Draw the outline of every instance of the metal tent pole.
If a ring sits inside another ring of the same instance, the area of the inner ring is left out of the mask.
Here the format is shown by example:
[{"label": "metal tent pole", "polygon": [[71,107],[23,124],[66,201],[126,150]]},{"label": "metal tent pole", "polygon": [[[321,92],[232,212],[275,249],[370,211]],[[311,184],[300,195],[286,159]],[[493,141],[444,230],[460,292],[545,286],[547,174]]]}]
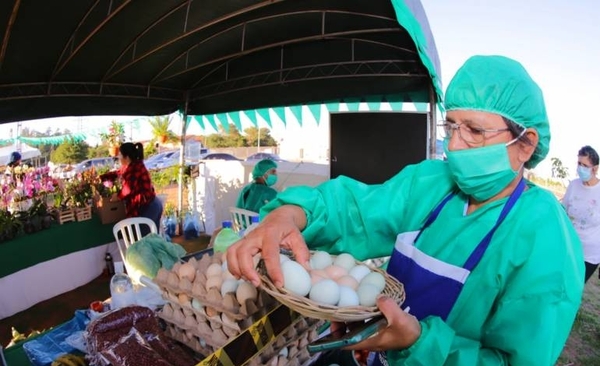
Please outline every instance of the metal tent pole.
[{"label": "metal tent pole", "polygon": [[187,119],[188,109],[189,95],[190,94],[186,93],[185,104],[183,112],[182,124],[181,129],[181,140],[179,166],[178,189],[178,212],[180,216],[182,214],[183,206],[183,189],[184,179],[185,157],[185,143],[186,139]]},{"label": "metal tent pole", "polygon": [[436,121],[437,115],[437,97],[433,85],[429,85],[429,102],[430,106],[429,117],[429,131],[430,135],[429,144],[429,154],[428,158],[433,160],[436,156],[437,138],[437,125]]}]

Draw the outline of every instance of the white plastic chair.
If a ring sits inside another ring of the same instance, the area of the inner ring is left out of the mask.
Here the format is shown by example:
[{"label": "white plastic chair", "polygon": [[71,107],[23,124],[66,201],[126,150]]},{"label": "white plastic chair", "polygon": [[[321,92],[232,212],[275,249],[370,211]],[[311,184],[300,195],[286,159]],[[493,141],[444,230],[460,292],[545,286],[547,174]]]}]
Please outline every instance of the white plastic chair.
[{"label": "white plastic chair", "polygon": [[[128,218],[120,221],[113,226],[113,234],[119,250],[121,258],[128,273],[134,282],[138,283],[142,283],[147,286],[148,286],[147,282],[153,283],[150,279],[142,275],[137,271],[129,267],[126,258],[126,251],[128,247],[143,237],[141,231],[141,226],[146,224],[150,229],[150,233],[158,233],[156,225],[151,219],[143,217],[136,217],[132,218]],[[119,233],[121,234],[121,238],[119,237]]]},{"label": "white plastic chair", "polygon": [[237,233],[241,230],[246,229],[251,223],[251,216],[258,216],[259,214],[250,210],[242,209],[234,207],[229,208],[232,218],[233,228]]}]

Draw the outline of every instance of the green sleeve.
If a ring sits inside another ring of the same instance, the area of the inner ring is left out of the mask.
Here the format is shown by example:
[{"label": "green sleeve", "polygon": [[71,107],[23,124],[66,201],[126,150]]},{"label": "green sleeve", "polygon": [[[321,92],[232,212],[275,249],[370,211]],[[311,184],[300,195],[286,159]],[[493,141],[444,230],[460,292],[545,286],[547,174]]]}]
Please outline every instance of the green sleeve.
[{"label": "green sleeve", "polygon": [[244,196],[245,196],[247,191],[250,189],[251,185],[252,184],[249,184],[242,189],[239,194],[236,203],[236,207],[238,208],[245,209],[245,207]]},{"label": "green sleeve", "polygon": [[520,261],[519,255],[529,258],[517,270],[508,274],[504,288],[486,322],[482,326],[480,339],[457,335],[451,326],[438,317],[429,317],[421,321],[422,333],[418,341],[407,350],[387,353],[391,365],[461,366],[466,365],[554,365],[564,347],[579,307],[583,290],[583,263],[579,240],[565,216],[555,210],[561,219],[546,220],[527,224],[530,229],[515,228],[521,238],[519,245],[528,246],[522,252],[509,260]]},{"label": "green sleeve", "polygon": [[290,188],[279,194],[275,200],[263,208],[260,214],[264,215],[281,205],[290,204],[302,207],[307,215],[307,225],[303,232],[303,236],[311,249],[325,250],[333,254],[350,253],[359,260],[390,255],[407,207],[407,197],[409,196],[416,166],[409,166],[384,184],[376,185],[368,185],[344,176],[328,181],[314,188],[303,186]]}]

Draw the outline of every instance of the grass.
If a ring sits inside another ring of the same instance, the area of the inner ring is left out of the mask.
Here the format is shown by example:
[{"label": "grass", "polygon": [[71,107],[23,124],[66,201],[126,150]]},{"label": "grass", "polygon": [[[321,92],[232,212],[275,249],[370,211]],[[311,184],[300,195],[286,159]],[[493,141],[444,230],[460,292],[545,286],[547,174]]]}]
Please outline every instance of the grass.
[{"label": "grass", "polygon": [[600,366],[600,279],[598,279],[598,273],[595,273],[586,284],[582,303],[566,345],[556,365],[559,366]]}]

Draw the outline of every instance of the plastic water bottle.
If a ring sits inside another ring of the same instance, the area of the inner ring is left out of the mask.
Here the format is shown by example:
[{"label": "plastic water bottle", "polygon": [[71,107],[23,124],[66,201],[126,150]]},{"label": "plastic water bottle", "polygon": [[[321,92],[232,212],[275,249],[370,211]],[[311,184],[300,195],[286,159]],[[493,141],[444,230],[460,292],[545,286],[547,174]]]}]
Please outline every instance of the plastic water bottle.
[{"label": "plastic water bottle", "polygon": [[256,215],[254,215],[250,217],[251,224],[246,228],[244,232],[244,236],[251,232],[253,230],[257,227],[259,223],[260,217]]},{"label": "plastic water bottle", "polygon": [[126,306],[135,304],[135,294],[131,278],[126,274],[124,272],[124,262],[115,262],[115,274],[111,279],[110,283],[111,301],[111,309],[118,309]]},{"label": "plastic water bottle", "polygon": [[231,221],[223,221],[222,228],[217,235],[214,242],[214,246],[213,250],[216,252],[225,252],[229,246],[240,239],[239,235],[233,230]]}]

